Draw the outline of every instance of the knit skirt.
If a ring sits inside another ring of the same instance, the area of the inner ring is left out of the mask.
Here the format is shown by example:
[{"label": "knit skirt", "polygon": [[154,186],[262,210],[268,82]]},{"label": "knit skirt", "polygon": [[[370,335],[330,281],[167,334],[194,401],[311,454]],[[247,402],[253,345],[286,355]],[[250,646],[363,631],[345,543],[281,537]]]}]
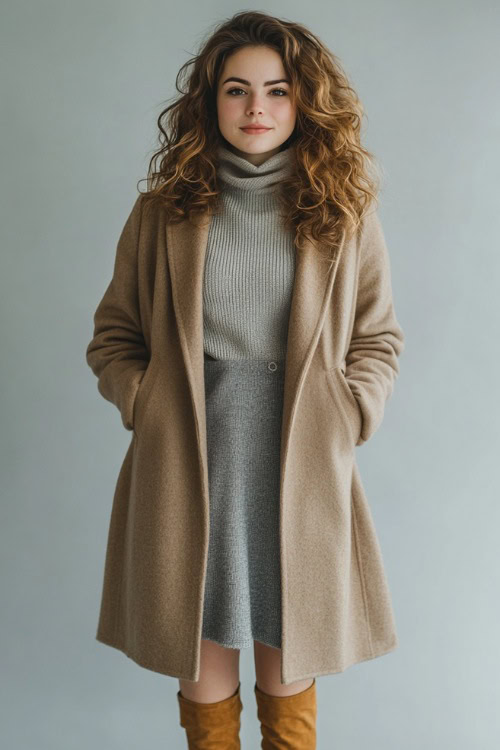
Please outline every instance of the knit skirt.
[{"label": "knit skirt", "polygon": [[276,648],[281,648],[281,590],[279,520],[280,445],[284,381],[284,360],[245,359],[241,360],[209,359],[206,354],[204,364],[207,432],[210,520],[209,546],[205,587],[202,638],[212,640],[225,647],[239,649],[250,647],[255,640]]}]

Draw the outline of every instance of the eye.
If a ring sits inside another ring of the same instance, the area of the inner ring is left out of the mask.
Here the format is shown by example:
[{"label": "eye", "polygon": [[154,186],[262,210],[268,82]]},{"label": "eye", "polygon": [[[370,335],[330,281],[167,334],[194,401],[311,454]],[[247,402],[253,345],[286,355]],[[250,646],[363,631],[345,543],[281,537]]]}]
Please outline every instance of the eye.
[{"label": "eye", "polygon": [[[289,93],[284,89],[282,88],[275,88],[270,90],[273,92],[278,91],[282,93],[280,94],[286,95]],[[232,89],[227,90],[227,94],[232,94],[232,92],[239,91],[243,91],[243,93],[245,93],[243,89],[239,88],[230,88]]]}]

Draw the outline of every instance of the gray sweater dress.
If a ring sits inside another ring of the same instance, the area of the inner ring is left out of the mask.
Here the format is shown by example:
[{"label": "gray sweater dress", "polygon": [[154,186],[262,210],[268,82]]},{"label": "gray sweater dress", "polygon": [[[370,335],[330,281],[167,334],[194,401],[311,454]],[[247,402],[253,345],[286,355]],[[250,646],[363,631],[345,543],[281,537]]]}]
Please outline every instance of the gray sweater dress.
[{"label": "gray sweater dress", "polygon": [[282,180],[293,169],[291,149],[277,153],[258,167],[221,145],[219,149],[218,176],[222,190],[222,211],[212,217],[207,244],[203,288],[204,351],[210,515],[210,529],[202,637],[229,648],[241,649],[252,646],[254,639],[275,648],[281,648],[281,592],[279,522],[280,447],[285,362],[289,316],[295,269],[295,250],[292,232],[282,227],[276,195]]}]

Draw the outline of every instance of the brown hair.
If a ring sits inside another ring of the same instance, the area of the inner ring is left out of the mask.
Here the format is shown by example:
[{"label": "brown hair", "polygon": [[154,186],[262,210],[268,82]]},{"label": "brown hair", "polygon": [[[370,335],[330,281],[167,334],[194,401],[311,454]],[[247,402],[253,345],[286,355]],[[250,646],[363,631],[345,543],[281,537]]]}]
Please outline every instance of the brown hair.
[{"label": "brown hair", "polygon": [[[364,214],[373,200],[377,200],[378,180],[368,175],[368,162],[375,162],[373,155],[360,144],[360,135],[363,107],[335,55],[303,25],[286,21],[260,12],[239,12],[218,25],[201,47],[199,54],[187,61],[178,72],[175,83],[180,96],[162,111],[158,118],[160,148],[152,156],[149,164],[147,200],[159,200],[167,212],[168,221],[175,223],[208,210],[217,211],[220,191],[217,182],[217,150],[222,138],[218,126],[216,98],[219,79],[225,61],[231,54],[245,46],[268,46],[280,54],[285,71],[291,82],[290,91],[297,113],[294,131],[280,149],[293,145],[296,161],[294,173],[280,184],[284,226],[295,229],[295,245],[301,248],[301,236],[309,235],[329,248],[328,257],[332,258],[331,248],[337,249],[343,229],[348,233],[357,230]],[[178,86],[181,75],[189,66],[193,66],[184,91]]]}]

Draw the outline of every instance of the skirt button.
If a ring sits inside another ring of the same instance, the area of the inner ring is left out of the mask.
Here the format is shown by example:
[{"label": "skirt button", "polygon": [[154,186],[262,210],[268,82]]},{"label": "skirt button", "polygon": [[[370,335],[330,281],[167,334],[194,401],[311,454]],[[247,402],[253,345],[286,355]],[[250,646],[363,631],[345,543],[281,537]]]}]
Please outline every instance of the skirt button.
[{"label": "skirt button", "polygon": [[277,364],[274,362],[270,362],[268,365],[268,369],[272,371],[275,371],[277,368]]}]

